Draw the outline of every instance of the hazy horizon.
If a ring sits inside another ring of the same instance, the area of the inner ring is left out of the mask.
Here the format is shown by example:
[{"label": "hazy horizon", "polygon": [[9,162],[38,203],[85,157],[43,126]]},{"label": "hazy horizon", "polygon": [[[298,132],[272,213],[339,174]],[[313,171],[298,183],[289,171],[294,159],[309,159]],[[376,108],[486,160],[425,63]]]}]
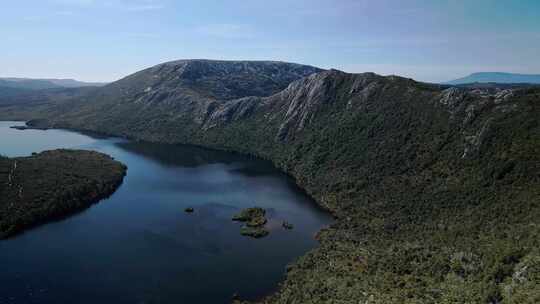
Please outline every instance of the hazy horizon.
[{"label": "hazy horizon", "polygon": [[489,0],[471,1],[397,1],[387,0],[378,2],[345,0],[328,2],[303,0],[292,3],[282,0],[269,2],[245,1],[229,1],[225,3],[210,0],[177,2],[169,0],[58,0],[34,1],[25,0],[5,4],[0,14],[3,25],[0,30],[6,45],[4,56],[0,56],[0,77],[49,78],[74,79],[91,82],[111,82],[147,67],[170,60],[199,58],[236,60],[272,60],[292,62],[352,72],[373,72],[384,75],[393,74],[430,82],[442,82],[465,76],[475,72],[503,72],[527,74],[540,74],[540,62],[536,59],[540,45],[540,1],[525,1],[506,3]]}]

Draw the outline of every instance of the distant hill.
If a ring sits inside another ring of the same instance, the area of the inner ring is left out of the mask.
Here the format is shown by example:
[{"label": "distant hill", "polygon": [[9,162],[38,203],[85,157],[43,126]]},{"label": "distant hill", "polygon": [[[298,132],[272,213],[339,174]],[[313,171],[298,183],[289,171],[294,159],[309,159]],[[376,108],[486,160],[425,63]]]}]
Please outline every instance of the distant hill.
[{"label": "distant hill", "polygon": [[[37,105],[46,104],[53,102],[59,102],[76,97],[80,97],[99,88],[89,86],[87,87],[79,87],[71,88],[59,87],[47,89],[29,89],[6,87],[0,85],[0,107],[17,105],[21,106],[23,105],[33,107]],[[4,111],[7,109],[3,108],[0,111]]]},{"label": "distant hill", "polygon": [[519,83],[540,84],[540,75],[528,74],[520,74],[497,72],[481,72],[479,73],[474,73],[468,76],[447,82],[444,84],[457,85],[461,84],[480,83],[503,83],[507,84],[512,83]]},{"label": "distant hill", "polygon": [[14,97],[19,96],[27,92],[29,92],[28,90],[24,89],[9,87],[0,86],[0,102],[1,104],[1,100],[5,98],[10,98]]},{"label": "distant hill", "polygon": [[74,88],[81,87],[98,86],[102,86],[106,83],[97,83],[83,82],[72,79],[41,79],[19,78],[0,78],[0,87],[14,88],[19,89],[24,89],[39,90],[43,89],[64,88]]}]

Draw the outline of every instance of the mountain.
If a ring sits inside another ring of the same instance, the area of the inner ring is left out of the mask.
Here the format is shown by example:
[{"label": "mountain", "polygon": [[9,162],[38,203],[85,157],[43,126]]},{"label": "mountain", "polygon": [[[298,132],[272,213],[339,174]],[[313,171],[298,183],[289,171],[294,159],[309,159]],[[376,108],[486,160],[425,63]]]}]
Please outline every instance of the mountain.
[{"label": "mountain", "polygon": [[157,97],[160,101],[177,98],[179,96],[166,96],[170,93],[175,94],[181,93],[184,97],[189,95],[198,98],[228,100],[248,96],[265,96],[273,94],[282,90],[291,82],[308,75],[322,70],[314,67],[290,63],[265,61],[223,61],[201,60],[179,60],[158,65],[134,74],[111,84],[105,87],[102,91],[105,95],[114,95],[119,94],[125,96],[131,94],[152,99],[148,101],[156,102],[153,98]]},{"label": "mountain", "polygon": [[482,83],[489,83],[512,84],[526,83],[531,84],[540,84],[540,75],[526,74],[503,73],[501,72],[482,72],[478,73],[474,73],[466,77],[461,78],[447,82],[445,84],[457,85],[461,84]]},{"label": "mountain", "polygon": [[71,79],[40,79],[18,78],[0,78],[0,87],[5,87],[21,89],[39,90],[43,89],[62,88],[74,88],[81,87],[98,86],[102,86],[106,84],[102,83],[96,83],[82,82]]},{"label": "mountain", "polygon": [[[201,122],[224,102],[241,98],[269,96],[283,90],[293,81],[323,70],[314,67],[290,63],[263,61],[222,61],[200,60],[180,60],[162,64],[149,68],[93,91],[81,98],[74,99],[71,103],[61,103],[47,110],[55,115],[75,115],[80,120],[86,120],[91,123],[109,119],[114,120],[118,117],[125,115],[124,125],[139,125],[142,130],[144,123],[159,123],[151,119],[147,120],[148,117],[155,117],[160,121],[170,117],[178,128],[182,127],[188,129],[192,128],[194,120]],[[163,134],[155,134],[165,140],[167,135]]]},{"label": "mountain", "polygon": [[22,89],[33,90],[37,90],[55,88],[60,88],[60,86],[53,83],[49,81],[44,80],[26,79],[19,79],[15,80],[12,78],[0,78],[0,87],[9,88]]},{"label": "mountain", "polygon": [[199,61],[180,61],[164,64],[142,71],[80,97],[50,102],[39,108],[12,108],[0,112],[1,119],[19,118],[34,119],[29,125],[94,131],[148,141],[197,145],[255,155],[269,160],[289,174],[322,206],[335,215],[336,223],[317,234],[320,246],[287,267],[287,277],[276,293],[260,301],[267,303],[523,303],[540,297],[537,283],[540,278],[540,129],[540,87],[510,88],[460,88],[426,84],[395,76],[384,77],[372,73],[354,74],[284,63]]}]

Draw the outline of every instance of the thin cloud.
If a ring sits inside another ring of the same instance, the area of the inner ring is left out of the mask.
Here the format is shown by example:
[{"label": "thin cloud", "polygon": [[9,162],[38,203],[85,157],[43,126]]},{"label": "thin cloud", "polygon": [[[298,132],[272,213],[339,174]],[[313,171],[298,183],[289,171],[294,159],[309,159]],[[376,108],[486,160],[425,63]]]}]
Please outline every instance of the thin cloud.
[{"label": "thin cloud", "polygon": [[76,14],[72,11],[58,11],[54,14],[60,16],[72,16]]},{"label": "thin cloud", "polygon": [[134,6],[126,7],[126,10],[131,11],[137,12],[146,11],[160,10],[165,8],[165,6],[163,5],[141,5],[139,6]]},{"label": "thin cloud", "polygon": [[55,0],[52,2],[59,4],[67,5],[86,6],[94,4],[97,1],[93,0]]},{"label": "thin cloud", "polygon": [[90,7],[103,8],[122,10],[134,12],[141,12],[159,10],[164,9],[165,5],[163,1],[159,0],[139,0],[135,1],[121,0],[53,0],[54,3],[60,4],[66,6]]},{"label": "thin cloud", "polygon": [[210,24],[208,25],[201,26],[195,29],[195,32],[198,34],[220,38],[229,39],[246,39],[253,38],[255,34],[254,30],[250,26],[238,24]]},{"label": "thin cloud", "polygon": [[27,22],[35,22],[40,21],[44,19],[42,16],[24,16],[22,19]]},{"label": "thin cloud", "polygon": [[135,39],[140,39],[144,40],[153,39],[157,39],[161,38],[161,36],[157,34],[149,33],[128,33],[124,35],[124,36]]}]

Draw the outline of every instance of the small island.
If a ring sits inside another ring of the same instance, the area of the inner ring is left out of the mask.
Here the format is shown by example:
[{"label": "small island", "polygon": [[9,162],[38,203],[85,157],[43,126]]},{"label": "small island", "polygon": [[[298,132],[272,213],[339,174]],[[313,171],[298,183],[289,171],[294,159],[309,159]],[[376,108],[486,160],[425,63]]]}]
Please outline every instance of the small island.
[{"label": "small island", "polygon": [[243,222],[246,224],[241,228],[240,235],[247,236],[255,238],[261,238],[267,236],[270,232],[263,226],[268,222],[265,216],[266,212],[264,209],[256,207],[252,208],[248,208],[243,210],[239,213],[233,216],[232,220],[235,221]]},{"label": "small island", "polygon": [[126,173],[127,167],[109,156],[98,152],[77,150],[62,150],[34,153],[29,157],[8,158],[0,156],[0,239],[7,238],[33,226],[66,216],[86,208],[102,199],[111,195],[121,184]]}]

